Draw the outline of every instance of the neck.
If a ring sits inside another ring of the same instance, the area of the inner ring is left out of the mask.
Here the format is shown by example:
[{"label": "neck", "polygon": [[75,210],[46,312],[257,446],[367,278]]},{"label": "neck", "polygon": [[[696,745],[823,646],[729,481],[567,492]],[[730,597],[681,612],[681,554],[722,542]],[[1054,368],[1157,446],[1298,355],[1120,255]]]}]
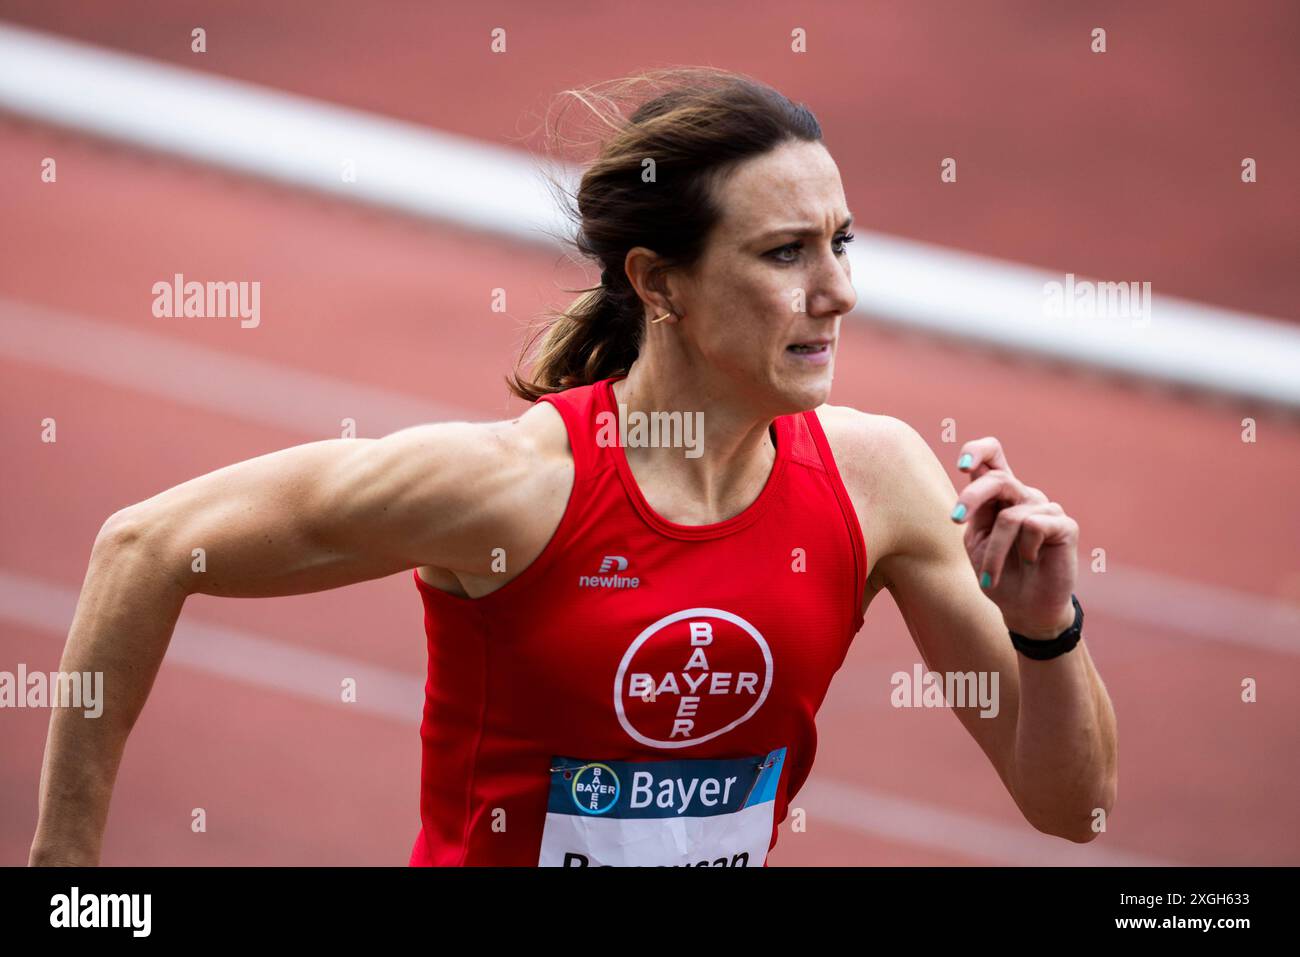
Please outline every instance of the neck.
[{"label": "neck", "polygon": [[684,524],[707,524],[724,520],[742,511],[760,494],[777,456],[769,431],[774,417],[755,413],[753,402],[744,397],[721,394],[709,385],[710,377],[705,371],[677,370],[672,373],[656,368],[652,355],[643,353],[632,366],[626,378],[613,384],[613,396],[624,424],[636,413],[677,413],[701,427],[692,434],[694,449],[675,447],[647,447],[629,442],[623,451],[645,498],[663,517]]}]

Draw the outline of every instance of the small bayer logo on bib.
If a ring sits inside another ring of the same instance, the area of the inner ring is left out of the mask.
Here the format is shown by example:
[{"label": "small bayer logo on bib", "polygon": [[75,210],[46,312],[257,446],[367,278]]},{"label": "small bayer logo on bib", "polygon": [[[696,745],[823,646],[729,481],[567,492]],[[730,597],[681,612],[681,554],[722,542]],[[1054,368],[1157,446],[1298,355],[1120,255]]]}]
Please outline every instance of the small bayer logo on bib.
[{"label": "small bayer logo on bib", "polygon": [[612,768],[605,764],[590,763],[574,771],[571,790],[574,801],[579,810],[586,814],[596,815],[605,813],[616,805],[620,792],[619,778]]}]

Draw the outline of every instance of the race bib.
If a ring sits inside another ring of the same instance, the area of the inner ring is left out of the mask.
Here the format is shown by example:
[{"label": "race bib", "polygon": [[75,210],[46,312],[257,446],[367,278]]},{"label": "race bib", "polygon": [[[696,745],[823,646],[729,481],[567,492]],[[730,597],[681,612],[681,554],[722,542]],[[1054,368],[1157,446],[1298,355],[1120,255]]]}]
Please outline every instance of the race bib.
[{"label": "race bib", "polygon": [[777,788],[786,752],[784,747],[759,757],[722,759],[631,761],[593,761],[559,757],[552,758],[550,792],[538,866],[763,866],[771,841]]}]

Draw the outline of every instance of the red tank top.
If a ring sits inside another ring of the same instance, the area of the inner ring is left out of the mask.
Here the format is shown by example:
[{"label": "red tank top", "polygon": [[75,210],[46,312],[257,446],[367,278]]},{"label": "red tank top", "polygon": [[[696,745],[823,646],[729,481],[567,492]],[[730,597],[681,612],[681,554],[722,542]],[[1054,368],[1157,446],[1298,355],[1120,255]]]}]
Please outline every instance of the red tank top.
[{"label": "red tank top", "polygon": [[708,865],[763,865],[788,808],[809,774],[816,749],[815,715],[864,618],[859,610],[867,564],[862,532],[815,411],[775,419],[776,462],[758,498],[742,512],[722,522],[694,527],[669,522],[652,510],[635,482],[620,442],[611,378],[541,398],[562,413],[574,461],[574,482],[562,519],[539,558],[506,585],[476,600],[454,596],[415,578],[424,602],[429,664],[422,728],[421,829],[410,858],[411,865]]}]

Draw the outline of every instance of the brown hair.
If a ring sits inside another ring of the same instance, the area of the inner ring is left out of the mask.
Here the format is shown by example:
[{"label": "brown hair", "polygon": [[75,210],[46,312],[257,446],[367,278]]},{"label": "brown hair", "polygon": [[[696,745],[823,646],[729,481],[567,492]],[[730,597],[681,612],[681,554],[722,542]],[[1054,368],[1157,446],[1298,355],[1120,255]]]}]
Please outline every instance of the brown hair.
[{"label": "brown hair", "polygon": [[[820,141],[823,133],[815,116],[771,87],[746,75],[709,67],[671,67],[560,93],[567,105],[578,100],[611,132],[599,143],[596,157],[583,172],[575,195],[551,177],[566,215],[576,226],[575,236],[561,239],[602,268],[602,283],[588,288],[565,310],[548,312],[521,355],[520,368],[533,351],[530,377],[517,370],[506,380],[513,393],[527,400],[628,372],[640,351],[644,333],[644,307],[622,268],[629,249],[647,246],[663,259],[663,268],[690,269],[698,260],[720,215],[713,190],[735,165],[791,140]],[[628,119],[618,103],[644,90],[668,87],[644,100]],[[642,180],[647,159],[653,159],[654,181]]]}]

